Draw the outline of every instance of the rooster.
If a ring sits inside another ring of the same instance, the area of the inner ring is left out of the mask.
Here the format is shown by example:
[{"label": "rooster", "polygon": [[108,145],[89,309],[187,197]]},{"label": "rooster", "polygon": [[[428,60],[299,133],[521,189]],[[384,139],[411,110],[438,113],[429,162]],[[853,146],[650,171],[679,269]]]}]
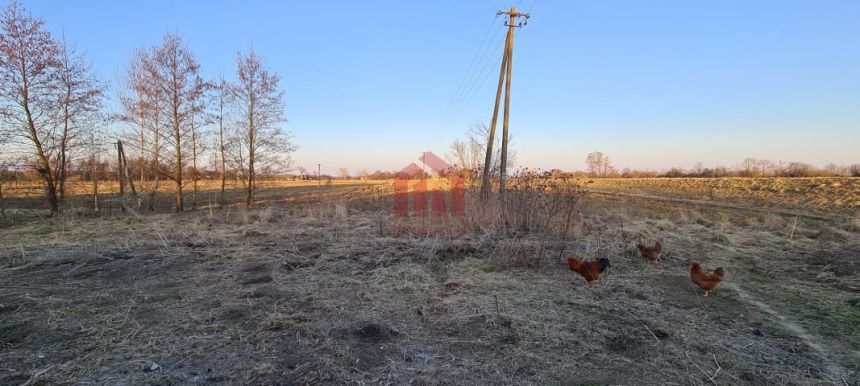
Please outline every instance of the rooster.
[{"label": "rooster", "polygon": [[610,259],[604,258],[594,261],[582,261],[572,256],[567,259],[569,268],[573,271],[579,273],[587,282],[589,288],[592,287],[592,281],[597,280],[600,275],[608,268],[610,267]]},{"label": "rooster", "polygon": [[662,251],[662,247],[659,241],[652,247],[647,247],[641,244],[642,243],[636,244],[642,256],[648,259],[653,262],[659,263]]},{"label": "rooster", "polygon": [[718,287],[724,276],[724,268],[719,267],[710,272],[704,272],[699,264],[695,261],[690,261],[690,275],[691,281],[704,291],[704,296],[708,296],[709,291],[716,289]]}]

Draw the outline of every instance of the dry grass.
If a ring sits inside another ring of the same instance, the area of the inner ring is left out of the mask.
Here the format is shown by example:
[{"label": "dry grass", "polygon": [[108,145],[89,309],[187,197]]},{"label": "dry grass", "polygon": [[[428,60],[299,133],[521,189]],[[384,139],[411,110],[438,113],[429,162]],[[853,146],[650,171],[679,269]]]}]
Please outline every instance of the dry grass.
[{"label": "dry grass", "polygon": [[[16,224],[0,233],[0,382],[18,384],[31,381],[52,384],[232,383],[237,384],[348,383],[483,384],[805,384],[858,382],[858,303],[860,236],[854,223],[735,210],[618,196],[579,196],[569,217],[559,208],[573,197],[535,189],[527,200],[513,195],[508,204],[479,210],[470,194],[467,217],[440,221],[393,219],[388,188],[356,186],[324,192],[296,189],[267,206],[247,212],[236,208],[207,209],[181,215],[159,214],[89,218],[71,216]],[[591,291],[558,260],[564,254],[610,258],[613,266]],[[726,284],[706,298],[695,292],[687,278],[687,261],[693,257],[708,267],[726,266]],[[639,257],[634,246],[638,241],[661,241],[666,252],[659,267]]]},{"label": "dry grass", "polygon": [[[321,182],[313,180],[258,180],[257,185],[259,189],[275,188],[308,187],[328,186],[390,184],[390,181],[380,180],[364,180],[355,179],[351,180],[326,180]],[[40,181],[8,182],[4,186],[5,197],[9,199],[31,197],[43,197],[44,193],[41,182]],[[67,191],[70,196],[84,196],[92,194],[92,181],[73,179],[67,182]],[[119,194],[119,184],[114,180],[99,181],[98,188],[100,194],[112,195]],[[211,191],[220,190],[220,180],[200,179],[197,188],[201,191]],[[166,194],[173,194],[176,189],[176,184],[170,180],[161,180],[158,185],[159,191]],[[228,179],[225,187],[230,190],[245,188],[240,180]],[[146,180],[143,186],[144,191],[151,192],[155,185],[154,181]],[[182,188],[189,191],[193,188],[192,181],[187,180]],[[140,180],[134,180],[136,190],[141,190]]]},{"label": "dry grass", "polygon": [[860,177],[822,177],[800,178],[769,177],[764,178],[600,178],[587,180],[590,189],[603,191],[650,195],[659,195],[698,200],[738,203],[760,206],[804,208],[810,210],[843,210],[860,209]]}]

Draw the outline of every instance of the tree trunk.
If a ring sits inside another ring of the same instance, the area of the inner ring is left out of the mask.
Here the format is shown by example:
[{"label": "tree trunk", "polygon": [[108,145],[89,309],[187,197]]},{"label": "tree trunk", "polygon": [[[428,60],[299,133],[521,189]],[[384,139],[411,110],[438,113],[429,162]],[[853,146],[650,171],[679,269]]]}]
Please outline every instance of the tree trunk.
[{"label": "tree trunk", "polygon": [[254,159],[254,153],[252,148],[249,155],[248,181],[247,188],[246,207],[250,208],[252,203],[254,190],[255,190],[255,182]]},{"label": "tree trunk", "polygon": [[174,94],[173,99],[173,122],[175,154],[174,177],[176,184],[176,194],[175,196],[176,212],[183,212],[183,196],[182,185],[183,179],[182,172],[182,159],[181,134],[179,116],[179,96]]},{"label": "tree trunk", "polygon": [[197,164],[197,141],[196,128],[194,125],[194,119],[192,114],[191,120],[192,140],[192,172],[191,176],[193,184],[192,197],[192,210],[196,210],[197,200],[198,187]]},{"label": "tree trunk", "polygon": [[[65,204],[65,184],[67,173],[67,148],[69,128],[69,110],[67,105],[64,105],[63,110],[63,132],[60,145],[58,165],[58,178],[57,178],[59,187],[58,189],[59,201]],[[71,91],[67,89],[67,98],[70,98]]]},{"label": "tree trunk", "polygon": [[59,212],[59,203],[57,195],[57,189],[55,184],[50,177],[42,177],[45,179],[47,196],[49,203],[50,208],[52,215]]},{"label": "tree trunk", "polygon": [[250,95],[249,116],[249,125],[248,142],[249,150],[248,178],[246,204],[246,208],[250,208],[252,203],[255,186],[255,172],[254,168],[255,154],[255,135],[254,116],[255,112],[254,109],[255,103],[254,96]]},{"label": "tree trunk", "polygon": [[221,167],[221,189],[219,199],[219,205],[223,208],[226,204],[226,197],[225,193],[226,183],[226,150],[224,141],[223,112],[223,90],[219,102],[219,129],[220,145]]},{"label": "tree trunk", "polygon": [[[98,191],[99,175],[97,171],[98,163],[96,158],[94,152],[90,160],[90,176],[92,180],[92,197],[93,213],[99,213],[100,209]],[[94,148],[94,138],[91,142]]]},{"label": "tree trunk", "polygon": [[139,175],[140,181],[140,193],[141,197],[144,197],[145,187],[145,180],[146,162],[145,151],[146,147],[145,126],[145,112],[144,114],[143,109],[140,105],[138,106],[140,118],[140,136],[139,141],[141,154],[139,158],[140,176]]},{"label": "tree trunk", "polygon": [[67,171],[66,168],[67,159],[66,161],[66,151],[65,138],[64,138],[60,148],[59,154],[58,167],[59,168],[57,182],[58,180],[58,200],[64,204],[65,204],[66,195],[65,194],[65,183]]},{"label": "tree trunk", "polygon": [[176,193],[175,197],[176,211],[179,212],[183,211],[183,203],[182,178],[183,180],[182,171],[182,150],[180,145],[181,137],[177,123],[175,128],[175,139],[176,143],[175,154],[174,179],[176,183]]},{"label": "tree trunk", "polygon": [[45,185],[46,195],[52,215],[57,214],[59,210],[56,184],[54,180],[50,164],[41,141],[39,139],[27,98],[26,89],[23,104],[26,116],[29,134],[36,148],[37,164],[36,168],[39,174],[42,178]]},{"label": "tree trunk", "polygon": [[159,184],[161,171],[159,161],[160,147],[159,136],[160,138],[159,125],[159,121],[158,117],[160,113],[160,109],[156,106],[154,113],[153,126],[153,138],[152,142],[153,148],[152,155],[153,153],[153,161],[151,170],[153,174],[153,184],[149,199],[149,211],[155,211],[156,209],[155,202],[157,193],[159,188]]},{"label": "tree trunk", "polygon": [[182,168],[181,161],[182,157],[181,150],[177,146],[176,154],[176,158],[177,162],[174,168],[174,179],[176,183],[176,190],[175,199],[176,211],[179,212],[183,211],[183,202],[182,179]]},{"label": "tree trunk", "polygon": [[225,152],[222,138],[221,153],[221,188],[219,201],[221,207],[226,206],[226,191],[225,193],[226,187],[226,167]]}]

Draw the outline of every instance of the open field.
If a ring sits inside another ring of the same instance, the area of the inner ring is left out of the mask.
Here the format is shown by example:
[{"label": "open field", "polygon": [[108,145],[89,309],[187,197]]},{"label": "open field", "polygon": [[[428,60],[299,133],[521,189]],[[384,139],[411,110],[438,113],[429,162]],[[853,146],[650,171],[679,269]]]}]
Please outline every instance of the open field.
[{"label": "open field", "polygon": [[[178,215],[164,213],[87,218],[76,215],[33,221],[22,211],[14,224],[0,230],[0,384],[318,384],[607,384],[860,385],[860,216],[855,215],[857,180],[838,181],[848,193],[832,191],[829,199],[815,199],[820,192],[739,188],[741,182],[728,183],[712,201],[705,182],[660,180],[632,183],[595,179],[588,189],[606,191],[582,197],[562,233],[556,218],[546,228],[489,223],[470,193],[466,218],[442,220],[440,228],[421,228],[434,221],[392,218],[391,186],[351,184],[320,189],[312,186],[268,187],[259,196],[266,205],[256,209],[203,209]],[[590,289],[558,259],[565,254],[611,258],[612,268]],[[688,282],[688,259],[727,269],[724,285],[706,298]],[[659,266],[639,257],[634,244],[639,241],[661,241],[666,252]],[[764,201],[786,212],[809,216],[761,210]],[[550,212],[538,204],[525,213]]]},{"label": "open field", "polygon": [[[860,209],[860,177],[826,177],[792,178],[777,177],[755,178],[726,177],[722,178],[609,178],[573,179],[578,183],[586,186],[594,192],[619,193],[631,195],[650,196],[707,201],[715,203],[742,204],[748,207],[764,207],[818,211],[843,212]],[[278,188],[356,185],[392,185],[392,180],[374,180],[274,181],[260,180],[257,185],[264,191]],[[13,207],[22,202],[15,199],[31,199],[31,205],[39,205],[38,199],[43,196],[43,191],[38,182],[8,183],[4,187],[3,196],[12,201],[8,206]],[[89,201],[92,190],[92,182],[75,180],[68,183],[70,195],[77,196],[76,205],[85,206]],[[214,193],[220,189],[220,181],[207,179],[197,182],[203,203],[214,199]],[[107,199],[118,194],[119,189],[116,181],[101,181],[98,188],[101,195]],[[242,182],[232,179],[227,181],[227,189],[233,191],[231,198],[237,202],[241,201]],[[159,186],[159,195],[171,199],[175,191],[175,184],[171,181],[160,181]],[[153,190],[153,181],[146,181],[144,188],[148,195]],[[190,182],[184,186],[186,197],[190,197],[192,188]],[[141,185],[136,181],[138,190]],[[266,200],[265,194],[261,201]]]},{"label": "open field", "polygon": [[[390,185],[392,181],[348,180],[328,180],[318,181],[302,180],[296,181],[262,180],[257,182],[257,190],[255,194],[258,203],[265,204],[285,202],[311,194],[318,200],[331,192],[336,192],[346,187],[363,186]],[[8,183],[4,186],[3,195],[5,201],[0,203],[9,209],[47,209],[43,190],[38,182],[22,182],[20,183]],[[68,206],[80,210],[92,208],[92,182],[84,181],[71,181],[68,186],[70,197]],[[174,207],[175,184],[171,181],[160,181],[154,198],[156,211],[172,211]],[[118,210],[119,184],[115,181],[100,181],[98,188],[100,203],[104,210]],[[206,207],[217,202],[220,191],[220,180],[199,180],[198,185],[198,206]],[[225,187],[227,200],[230,205],[244,205],[245,195],[244,187],[240,181],[228,180]],[[183,191],[186,208],[192,208],[192,186],[189,182],[183,186]],[[154,181],[148,181],[144,184],[143,197],[145,202],[149,200],[154,189]],[[136,187],[140,192],[140,184],[136,182]]]},{"label": "open field", "polygon": [[750,207],[802,209],[808,211],[820,211],[841,212],[860,209],[860,177],[829,177],[795,178],[774,177],[760,178],[743,178],[729,177],[727,178],[601,178],[588,180],[589,189],[603,191],[709,201],[745,205]]}]

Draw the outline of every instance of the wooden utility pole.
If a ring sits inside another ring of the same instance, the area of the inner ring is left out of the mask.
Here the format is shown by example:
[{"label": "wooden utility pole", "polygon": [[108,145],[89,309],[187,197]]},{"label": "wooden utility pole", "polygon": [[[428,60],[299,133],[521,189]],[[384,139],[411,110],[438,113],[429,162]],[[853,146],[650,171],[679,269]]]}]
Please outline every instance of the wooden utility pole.
[{"label": "wooden utility pole", "polygon": [[[508,28],[500,72],[493,114],[488,137],[481,189],[481,198],[485,200],[489,197],[491,190],[491,176],[493,147],[503,84],[505,89],[505,99],[500,167],[499,193],[500,199],[504,200],[506,180],[506,173],[509,131],[509,114],[513,49],[514,37],[514,29],[524,26],[530,17],[529,13],[519,13],[513,5],[508,11],[497,11],[497,15],[508,15],[509,19],[505,24]],[[516,18],[524,18],[519,23]]]},{"label": "wooden utility pole", "polygon": [[322,164],[318,163],[318,187],[321,187],[321,165]]}]

